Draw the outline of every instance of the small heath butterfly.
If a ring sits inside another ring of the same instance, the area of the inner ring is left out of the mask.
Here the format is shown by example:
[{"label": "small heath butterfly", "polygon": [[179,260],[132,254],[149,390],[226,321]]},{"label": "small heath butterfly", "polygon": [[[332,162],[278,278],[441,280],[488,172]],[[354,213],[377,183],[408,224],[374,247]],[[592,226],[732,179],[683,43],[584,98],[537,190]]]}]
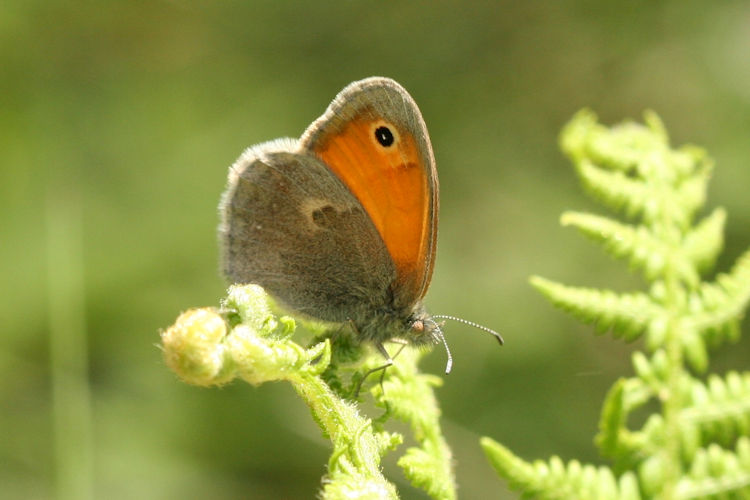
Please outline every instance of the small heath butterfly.
[{"label": "small heath butterfly", "polygon": [[440,326],[421,303],[430,283],[435,260],[438,216],[438,179],[431,145],[423,118],[414,100],[400,84],[388,78],[373,77],[351,83],[338,94],[323,115],[312,123],[299,139],[278,139],[248,148],[229,169],[228,184],[220,203],[223,272],[231,282],[259,284],[289,311],[327,322],[350,323],[359,342],[371,342],[391,365],[392,361],[382,344],[395,338],[417,346],[445,342]]}]

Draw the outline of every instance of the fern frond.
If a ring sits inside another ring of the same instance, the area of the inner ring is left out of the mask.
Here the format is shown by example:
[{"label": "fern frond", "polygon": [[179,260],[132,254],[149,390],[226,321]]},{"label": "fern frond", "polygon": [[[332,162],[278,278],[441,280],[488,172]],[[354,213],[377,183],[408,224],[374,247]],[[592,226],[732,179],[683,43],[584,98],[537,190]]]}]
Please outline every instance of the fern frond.
[{"label": "fern frond", "polygon": [[500,444],[488,438],[483,438],[480,443],[497,473],[506,478],[512,488],[522,490],[525,496],[534,496],[541,499],[560,500],[597,500],[601,499],[616,500],[640,500],[641,496],[635,475],[629,472],[617,478],[609,468],[602,466],[598,467],[573,460],[566,465],[559,457],[553,457],[547,462],[539,460],[529,463],[522,460]]},{"label": "fern frond", "polygon": [[[372,389],[378,405],[385,408],[390,415],[410,425],[414,437],[418,446],[410,447],[398,461],[405,475],[414,486],[423,489],[434,499],[451,500],[456,499],[456,487],[451,450],[440,432],[440,410],[432,389],[442,384],[442,379],[436,376],[419,373],[417,362],[425,352],[412,349],[401,352],[398,359],[405,358],[405,361],[390,367],[387,379]],[[376,363],[381,364],[382,360],[377,359]]]},{"label": "fern frond", "polygon": [[643,406],[658,393],[665,377],[665,353],[659,349],[650,361],[643,353],[635,351],[632,356],[633,363],[638,374],[638,378],[621,378],[612,386],[605,399],[599,423],[599,432],[595,440],[603,455],[616,459],[616,471],[632,468],[643,457],[648,434],[654,431],[652,422],[651,427],[641,432],[631,432],[626,426],[626,421],[629,414]]},{"label": "fern frond", "polygon": [[637,351],[632,354],[632,361],[634,368],[639,380],[649,389],[652,395],[660,390],[668,376],[669,365],[666,354],[663,349],[659,349],[654,352],[650,360],[644,353]]},{"label": "fern frond", "polygon": [[679,331],[679,344],[682,349],[685,359],[694,370],[700,373],[705,372],[708,367],[708,349],[705,338],[697,330],[690,328],[689,323]]},{"label": "fern frond", "polygon": [[625,426],[628,414],[635,408],[645,403],[652,395],[650,390],[637,379],[626,379],[622,378],[616,382],[607,395],[599,422],[599,433],[594,440],[604,456],[608,456],[617,459],[616,470],[625,470],[629,469],[642,458],[642,451],[644,447],[644,437],[642,433],[629,431]]},{"label": "fern frond", "polygon": [[534,275],[530,280],[531,284],[551,301],[556,306],[570,313],[581,321],[595,325],[598,333],[612,332],[615,337],[622,337],[627,341],[635,340],[643,334],[650,322],[662,312],[661,307],[652,301],[648,295],[642,293],[620,294],[607,290],[602,290],[580,287],[569,287]]},{"label": "fern frond", "polygon": [[655,195],[651,188],[638,179],[632,178],[620,171],[612,171],[603,169],[597,166],[589,159],[580,159],[575,164],[576,170],[587,192],[604,205],[615,211],[624,213],[628,217],[632,218],[648,212]]},{"label": "fern frond", "polygon": [[699,450],[696,454],[687,476],[681,478],[676,487],[674,498],[682,499],[725,498],[750,498],[750,439],[743,437],[738,440],[738,442],[734,452],[726,450],[715,444],[711,444],[708,448]]},{"label": "fern frond", "polygon": [[623,212],[630,218],[641,214],[647,223],[658,220],[670,220],[682,228],[687,228],[694,212],[704,204],[707,183],[713,164],[703,149],[692,146],[670,149],[668,138],[661,120],[652,112],[646,112],[647,127],[630,121],[609,129],[597,123],[595,114],[587,110],[578,113],[564,129],[560,140],[562,149],[572,160],[585,189],[598,200],[612,209]]},{"label": "fern frond", "polygon": [[633,173],[643,161],[644,151],[663,150],[668,146],[668,136],[662,122],[655,113],[646,112],[647,126],[632,122],[626,122],[610,129],[598,123],[596,114],[590,110],[585,109],[578,112],[564,128],[560,137],[561,149],[575,161],[588,158],[607,169]]},{"label": "fern frond", "polygon": [[704,271],[710,269],[714,264],[716,259],[724,244],[723,233],[726,217],[726,213],[722,208],[717,208],[708,216],[703,219],[691,230],[685,236],[683,242],[683,247],[685,252],[698,270]]},{"label": "fern frond", "polygon": [[701,433],[704,441],[714,440],[726,446],[732,443],[737,436],[750,435],[750,373],[728,372],[724,378],[714,375],[709,376],[706,384],[698,380],[692,380],[688,396],[689,404],[681,411],[680,418],[685,424],[697,426]]},{"label": "fern frond", "polygon": [[750,251],[746,251],[738,260],[729,273],[718,275],[715,282],[702,284],[698,291],[691,296],[691,307],[694,312],[685,319],[695,330],[703,334],[708,342],[714,346],[726,340],[733,341],[739,337],[739,320],[743,317],[745,309],[750,301]]},{"label": "fern frond", "polygon": [[[704,384],[691,373],[708,370],[709,347],[739,337],[739,322],[750,300],[750,250],[743,254],[729,273],[718,275],[712,283],[701,282],[699,274],[712,268],[722,247],[726,212],[719,208],[695,224],[692,219],[705,202],[708,181],[714,165],[704,149],[693,146],[672,149],[662,123],[654,113],[646,113],[646,127],[629,122],[609,129],[598,124],[593,112],[579,112],[564,129],[560,141],[586,189],[607,206],[641,219],[639,223],[625,223],[589,213],[567,212],[561,216],[561,224],[572,226],[603,246],[609,254],[629,261],[631,267],[640,269],[650,285],[648,293],[617,294],[613,291],[569,286],[533,276],[530,283],[558,307],[586,323],[593,323],[599,333],[610,331],[629,340],[642,337],[651,356],[636,351],[631,359],[637,376],[619,379],[610,390],[603,405],[596,443],[602,454],[613,460],[612,470],[570,462],[566,464],[556,456],[547,462],[527,463],[488,439],[482,443],[498,472],[525,495],[546,498],[619,498],[626,480],[634,495],[656,500],[697,499],[750,499],[750,373],[729,372],[725,377],[710,376]],[[628,418],[651,402],[661,411],[650,411],[639,430],[628,427]],[[616,489],[613,478],[624,471]]]},{"label": "fern frond", "polygon": [[615,211],[621,211],[629,217],[633,217],[643,214],[648,221],[656,215],[657,206],[653,201],[661,198],[661,187],[645,182],[641,171],[645,165],[653,163],[654,152],[668,152],[668,138],[659,118],[654,113],[648,114],[649,126],[628,122],[609,129],[598,123],[596,115],[589,110],[582,110],[565,126],[560,137],[561,148],[571,159],[585,189],[599,201]]},{"label": "fern frond", "polygon": [[635,226],[621,223],[609,218],[580,212],[565,212],[561,217],[561,225],[566,226],[572,226],[578,229],[585,235],[597,242],[602,243],[606,251],[615,257],[628,259],[631,267],[643,269],[646,279],[652,281],[663,275],[666,267],[670,267],[677,275],[681,279],[692,287],[697,286],[699,278],[692,260],[686,253],[666,243],[661,239],[657,237],[645,226]]},{"label": "fern frond", "polygon": [[423,448],[409,447],[398,460],[398,464],[403,470],[405,475],[412,485],[423,490],[433,499],[447,500],[456,498],[456,490],[455,479],[450,468],[451,462],[439,459],[434,451],[427,451]]},{"label": "fern frond", "polygon": [[685,150],[689,151],[694,161],[695,171],[678,185],[675,195],[675,199],[679,200],[679,204],[684,213],[684,220],[688,221],[691,220],[696,211],[705,205],[707,188],[711,173],[713,169],[713,160],[707,156],[703,149],[695,147],[685,148]]},{"label": "fern frond", "polygon": [[[627,379],[621,377],[613,386],[608,393],[605,399],[599,423],[599,434],[595,437],[595,442],[605,456],[618,456],[622,447],[622,442],[621,431],[625,431],[625,425],[628,413],[624,396]],[[627,446],[631,450],[636,449],[638,447]]]}]

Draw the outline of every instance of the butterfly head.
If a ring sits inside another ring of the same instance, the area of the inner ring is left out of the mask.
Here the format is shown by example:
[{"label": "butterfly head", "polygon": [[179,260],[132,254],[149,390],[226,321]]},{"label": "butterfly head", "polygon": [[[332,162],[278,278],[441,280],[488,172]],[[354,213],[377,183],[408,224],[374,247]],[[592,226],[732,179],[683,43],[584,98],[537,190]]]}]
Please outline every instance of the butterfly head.
[{"label": "butterfly head", "polygon": [[442,322],[438,322],[420,306],[410,317],[408,321],[408,328],[406,336],[407,340],[414,345],[418,346],[423,345],[432,345],[440,343],[444,346],[447,356],[447,361],[445,371],[446,374],[450,373],[452,366],[452,356],[442,330]]}]

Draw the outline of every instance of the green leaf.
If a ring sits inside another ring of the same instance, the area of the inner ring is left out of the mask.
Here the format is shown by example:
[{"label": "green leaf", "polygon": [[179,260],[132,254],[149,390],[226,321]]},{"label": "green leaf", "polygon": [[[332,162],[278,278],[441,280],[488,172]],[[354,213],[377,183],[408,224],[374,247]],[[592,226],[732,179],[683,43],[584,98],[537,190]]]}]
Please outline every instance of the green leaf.
[{"label": "green leaf", "polygon": [[[712,268],[722,247],[726,211],[717,209],[694,225],[693,215],[703,207],[713,162],[703,149],[691,145],[671,149],[663,124],[654,113],[646,113],[646,127],[629,122],[610,128],[598,124],[595,114],[585,110],[577,114],[561,133],[561,147],[572,161],[585,189],[606,205],[640,221],[625,223],[589,213],[565,212],[561,223],[572,226],[604,247],[607,252],[641,270],[650,285],[648,293],[617,293],[613,291],[569,286],[535,276],[529,281],[552,302],[584,322],[594,324],[598,333],[610,331],[627,339],[643,338],[651,357],[636,351],[632,358],[636,377],[620,378],[610,390],[603,405],[596,442],[602,454],[613,460],[613,470],[581,464],[575,460],[565,463],[555,456],[548,461],[525,462],[500,445],[485,438],[481,444],[499,474],[526,497],[553,498],[616,498],[628,495],[663,500],[696,498],[750,499],[750,373],[729,372],[724,378],[711,374],[704,384],[690,373],[708,370],[709,348],[739,337],[739,323],[750,300],[750,250],[743,255],[728,274],[719,274],[713,283],[700,282],[700,273]],[[630,430],[629,421],[644,422],[639,430]]]},{"label": "green leaf", "polygon": [[498,474],[507,479],[513,489],[522,490],[525,496],[533,496],[543,499],[597,500],[601,499],[616,500],[636,500],[641,499],[636,479],[632,473],[625,473],[618,479],[609,468],[602,466],[598,467],[573,460],[566,465],[559,457],[553,457],[547,462],[537,460],[533,463],[528,463],[517,457],[506,448],[486,436],[480,441],[485,453]]},{"label": "green leaf", "polygon": [[697,452],[687,475],[681,478],[676,488],[673,498],[680,499],[729,498],[750,498],[750,439],[743,437],[738,442],[734,451],[726,450],[715,444],[709,446]]},{"label": "green leaf", "polygon": [[[713,161],[702,148],[691,146],[685,146],[680,149],[685,155],[684,157],[689,164],[686,170],[690,175],[679,183],[676,187],[675,200],[678,204],[679,209],[683,211],[682,219],[686,221],[690,220],[695,212],[705,204],[707,187],[713,168]],[[673,167],[678,168],[682,162],[677,161],[673,163]]]},{"label": "green leaf", "polygon": [[624,213],[629,217],[635,217],[641,214],[651,214],[654,210],[653,200],[656,195],[651,188],[641,181],[629,177],[621,171],[612,171],[601,169],[588,159],[582,159],[577,164],[577,171],[587,191],[599,201],[613,210]]},{"label": "green leaf", "polygon": [[615,384],[608,393],[604,403],[599,424],[599,433],[596,438],[595,441],[601,452],[606,456],[616,456],[620,450],[620,432],[625,426],[627,415],[625,408],[624,393],[624,387],[627,379],[621,378]]},{"label": "green leaf", "polygon": [[585,109],[576,114],[564,128],[560,138],[561,149],[575,162],[587,158],[606,169],[632,173],[642,164],[645,156],[655,150],[665,150],[669,144],[665,128],[656,114],[647,112],[648,127],[631,121],[609,128],[597,123],[597,117],[592,111]]},{"label": "green leaf", "polygon": [[704,283],[690,298],[691,314],[685,318],[694,330],[702,333],[710,344],[715,346],[727,340],[732,341],[737,339],[739,334],[738,323],[742,317],[750,299],[750,250],[740,257],[730,273],[718,275],[714,283]]},{"label": "green leaf", "polygon": [[665,273],[665,267],[671,268],[677,275],[682,280],[692,287],[697,286],[699,278],[690,255],[678,248],[665,242],[656,235],[654,235],[648,227],[623,224],[609,218],[580,212],[565,212],[561,218],[561,223],[565,226],[574,226],[591,239],[602,244],[607,252],[615,257],[628,259],[632,268],[642,269],[647,279],[651,281],[658,279]]},{"label": "green leaf", "polygon": [[737,436],[750,436],[750,373],[740,373],[731,371],[723,378],[716,375],[709,376],[707,384],[695,379],[691,380],[686,407],[680,413],[680,419],[686,424],[696,425],[702,435],[703,442],[716,441],[726,446],[731,445]]},{"label": "green leaf", "polygon": [[722,250],[724,241],[723,236],[723,232],[726,219],[726,213],[722,208],[717,208],[708,216],[686,234],[683,241],[684,250],[688,257],[699,270],[707,270],[712,268],[719,253]]},{"label": "green leaf", "polygon": [[654,395],[653,391],[639,379],[630,379],[620,378],[606,395],[599,423],[599,433],[594,440],[603,455],[615,459],[617,471],[629,469],[642,459],[642,451],[644,447],[644,437],[643,433],[629,431],[626,427],[627,417],[631,412],[647,403]]},{"label": "green leaf", "polygon": [[442,435],[440,424],[440,411],[432,388],[442,385],[442,381],[439,377],[418,373],[417,362],[425,352],[411,348],[406,348],[396,358],[400,361],[388,369],[384,382],[374,387],[372,391],[376,398],[376,403],[387,410],[390,415],[408,424],[417,443],[418,447],[410,447],[397,462],[413,485],[426,491],[432,498],[439,499],[452,500],[456,498],[456,488],[451,450]]},{"label": "green leaf", "polygon": [[661,313],[663,308],[653,302],[648,295],[642,293],[620,294],[607,290],[601,290],[579,287],[569,287],[534,275],[530,280],[531,284],[551,301],[556,306],[570,313],[585,323],[591,323],[596,326],[598,333],[612,332],[615,337],[622,337],[627,341],[634,340],[642,335],[651,321]]}]

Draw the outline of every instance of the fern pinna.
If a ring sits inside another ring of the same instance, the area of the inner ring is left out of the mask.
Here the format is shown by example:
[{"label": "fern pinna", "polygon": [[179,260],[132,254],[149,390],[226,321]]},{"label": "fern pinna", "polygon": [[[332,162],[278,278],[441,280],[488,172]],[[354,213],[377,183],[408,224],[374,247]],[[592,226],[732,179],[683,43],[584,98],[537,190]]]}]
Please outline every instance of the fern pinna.
[{"label": "fern pinna", "polygon": [[[632,357],[635,376],[616,381],[604,402],[596,443],[603,455],[612,460],[612,467],[587,465],[554,457],[547,461],[525,462],[495,441],[485,437],[481,442],[496,471],[525,496],[547,499],[647,499],[750,498],[750,372],[736,372],[699,378],[708,368],[708,349],[739,339],[739,322],[750,297],[750,250],[742,255],[729,273],[718,275],[713,282],[701,281],[700,275],[712,267],[723,245],[724,209],[718,208],[695,224],[694,215],[704,204],[707,185],[713,165],[703,149],[691,146],[672,149],[661,121],[653,112],[645,115],[646,126],[629,122],[609,129],[597,123],[595,114],[583,110],[564,128],[560,142],[587,191],[602,204],[627,216],[627,223],[588,213],[569,212],[562,215],[562,224],[576,228],[616,258],[626,259],[632,268],[640,270],[650,285],[649,291],[628,293],[569,286],[534,276],[530,282],[555,305],[594,327],[601,333],[609,332],[628,341],[644,337],[646,352],[635,352]],[[653,400],[658,401],[660,411],[650,415],[640,429],[630,429],[627,424],[629,414]]]}]

